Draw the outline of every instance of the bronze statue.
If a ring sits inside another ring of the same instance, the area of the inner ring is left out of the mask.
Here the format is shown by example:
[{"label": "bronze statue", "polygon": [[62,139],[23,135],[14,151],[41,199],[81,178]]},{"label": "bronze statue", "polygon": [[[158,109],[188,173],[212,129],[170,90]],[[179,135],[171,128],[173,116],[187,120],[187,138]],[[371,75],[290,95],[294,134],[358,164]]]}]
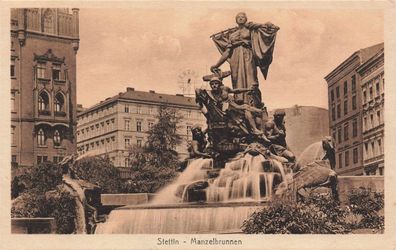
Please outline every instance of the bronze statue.
[{"label": "bronze statue", "polygon": [[264,131],[267,138],[271,141],[271,145],[269,147],[272,152],[277,155],[285,158],[291,162],[295,162],[295,157],[288,147],[286,141],[286,129],[284,124],[284,120],[285,112],[278,110],[274,112],[274,117],[273,121],[268,121],[265,125]]},{"label": "bronze statue", "polygon": [[189,145],[188,150],[190,154],[190,158],[198,158],[202,157],[205,158],[209,158],[211,157],[208,153],[204,153],[208,142],[207,141],[205,137],[205,132],[203,132],[201,127],[199,125],[195,125],[191,128],[192,136],[192,140]]},{"label": "bronze statue", "polygon": [[[216,72],[221,65],[227,60],[230,64],[233,89],[242,88],[247,88],[257,83],[258,85],[257,67],[259,67],[265,79],[267,77],[269,65],[271,64],[276,35],[276,34],[279,29],[280,28],[271,23],[260,24],[249,22],[247,22],[247,17],[245,13],[238,13],[236,19],[237,27],[226,30],[213,35],[211,37],[221,54],[221,56],[217,63],[211,67],[211,72]],[[237,95],[235,101],[249,103],[248,97],[245,95]]]}]

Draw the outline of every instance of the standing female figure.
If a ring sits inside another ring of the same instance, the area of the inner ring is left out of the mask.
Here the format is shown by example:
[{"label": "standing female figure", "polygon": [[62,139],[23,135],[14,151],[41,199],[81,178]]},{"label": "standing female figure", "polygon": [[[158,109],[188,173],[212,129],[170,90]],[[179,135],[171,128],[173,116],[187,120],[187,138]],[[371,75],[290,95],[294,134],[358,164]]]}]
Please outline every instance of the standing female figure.
[{"label": "standing female figure", "polygon": [[[233,88],[249,88],[254,84],[258,84],[257,71],[258,66],[266,80],[269,66],[272,61],[272,56],[275,42],[276,34],[279,28],[271,23],[261,24],[256,24],[251,22],[247,22],[247,18],[245,13],[238,13],[236,19],[237,27],[226,30],[211,36],[221,54],[219,61],[211,67],[211,71],[215,73],[219,70],[218,68],[226,61],[230,63],[232,83]],[[235,96],[235,101],[240,102],[249,103],[248,96],[245,94],[240,94]]]}]

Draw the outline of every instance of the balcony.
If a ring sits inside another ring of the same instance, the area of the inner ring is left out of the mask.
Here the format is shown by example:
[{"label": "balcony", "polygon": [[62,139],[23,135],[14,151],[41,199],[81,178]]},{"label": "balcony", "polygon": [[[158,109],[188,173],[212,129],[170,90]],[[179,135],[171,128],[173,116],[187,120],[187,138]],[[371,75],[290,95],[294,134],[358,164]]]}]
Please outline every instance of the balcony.
[{"label": "balcony", "polygon": [[39,110],[38,113],[39,115],[46,116],[50,116],[51,115],[51,111],[47,110]]},{"label": "balcony", "polygon": [[56,117],[66,117],[66,112],[62,111],[55,111],[54,113]]}]

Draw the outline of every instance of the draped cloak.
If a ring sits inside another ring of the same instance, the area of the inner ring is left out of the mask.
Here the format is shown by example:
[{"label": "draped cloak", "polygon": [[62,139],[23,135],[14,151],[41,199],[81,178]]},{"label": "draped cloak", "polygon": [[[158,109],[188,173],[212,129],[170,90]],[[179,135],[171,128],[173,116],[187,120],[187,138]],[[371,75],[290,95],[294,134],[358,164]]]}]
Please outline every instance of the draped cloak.
[{"label": "draped cloak", "polygon": [[[254,82],[258,83],[257,74],[257,67],[259,67],[265,79],[267,78],[268,70],[273,58],[273,52],[275,43],[276,33],[279,28],[270,23],[262,24],[257,24],[249,22],[244,25],[251,32],[247,37],[243,37],[243,35],[238,34],[238,28],[236,27],[216,34],[211,37],[219,51],[222,55],[228,48],[231,49],[231,56],[226,60],[230,63],[232,83],[233,88],[249,88]],[[235,97],[236,100],[242,100],[246,103],[249,103],[247,94],[240,94]]]}]

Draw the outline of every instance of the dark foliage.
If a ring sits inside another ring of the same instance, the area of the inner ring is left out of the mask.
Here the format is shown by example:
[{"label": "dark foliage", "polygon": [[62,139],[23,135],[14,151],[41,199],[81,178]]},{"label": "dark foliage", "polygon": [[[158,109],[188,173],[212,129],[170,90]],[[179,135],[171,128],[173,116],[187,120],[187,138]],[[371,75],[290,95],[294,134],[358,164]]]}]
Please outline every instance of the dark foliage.
[{"label": "dark foliage", "polygon": [[[349,202],[347,206],[343,206],[329,196],[313,194],[302,202],[279,201],[273,202],[261,210],[254,213],[243,223],[242,230],[244,233],[255,234],[331,234],[337,233],[338,234],[348,233],[356,229],[375,229],[381,231],[384,227],[384,217],[377,213],[384,207],[384,199],[383,194],[377,193],[373,193],[365,189],[360,189],[352,192],[349,196]],[[357,218],[356,215],[361,216],[361,220],[351,222],[350,217]]]},{"label": "dark foliage", "polygon": [[364,228],[377,229],[384,230],[384,216],[379,215],[379,211],[384,208],[384,195],[381,193],[374,193],[367,189],[359,188],[361,189],[354,190],[348,195],[349,205],[352,213],[357,214],[362,216],[361,221],[354,227],[359,228]]},{"label": "dark foliage", "polygon": [[121,180],[119,171],[112,163],[108,157],[103,158],[99,157],[86,157],[76,162],[73,169],[78,178],[85,180],[89,182],[100,186],[102,190],[102,193],[119,193],[121,189]]}]

